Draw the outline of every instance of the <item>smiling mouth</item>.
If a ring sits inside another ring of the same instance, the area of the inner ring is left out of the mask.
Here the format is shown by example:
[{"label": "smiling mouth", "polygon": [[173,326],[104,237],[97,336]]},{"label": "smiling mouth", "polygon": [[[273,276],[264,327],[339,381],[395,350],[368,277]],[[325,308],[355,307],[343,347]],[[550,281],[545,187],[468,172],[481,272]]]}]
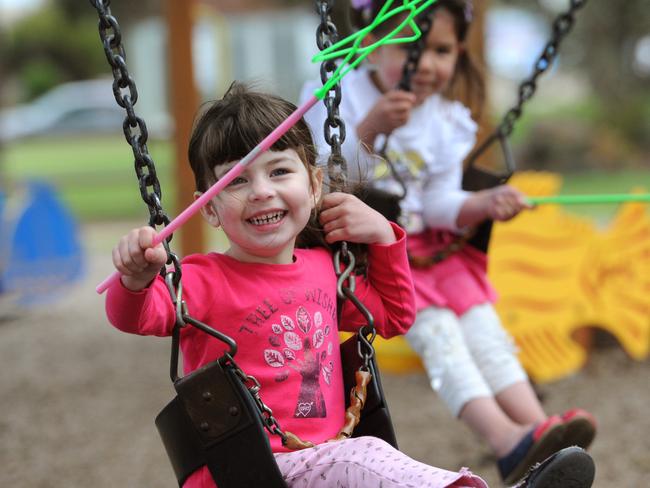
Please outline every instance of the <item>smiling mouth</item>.
[{"label": "smiling mouth", "polygon": [[287,213],[286,211],[281,211],[258,216],[246,220],[251,224],[257,226],[266,225],[276,223],[280,221]]}]

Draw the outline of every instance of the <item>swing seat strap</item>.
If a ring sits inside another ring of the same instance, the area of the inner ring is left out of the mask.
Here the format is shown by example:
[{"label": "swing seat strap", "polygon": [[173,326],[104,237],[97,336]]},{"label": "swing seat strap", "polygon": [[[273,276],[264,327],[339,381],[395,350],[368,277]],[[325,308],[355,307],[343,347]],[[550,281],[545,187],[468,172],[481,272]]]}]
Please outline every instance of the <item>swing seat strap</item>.
[{"label": "swing seat strap", "polygon": [[175,386],[178,395],[158,414],[155,422],[180,486],[182,486],[190,475],[202,466],[206,465],[219,488],[257,488],[261,486],[272,488],[287,488],[271,450],[268,438],[252,396],[230,365],[222,366],[217,360],[176,381]]},{"label": "swing seat strap", "polygon": [[[366,402],[361,412],[360,420],[353,432],[352,437],[371,436],[380,438],[398,449],[397,440],[381,383],[379,372],[374,356],[368,361],[368,368],[373,378],[368,385]],[[345,391],[349,392],[356,386],[356,373],[362,365],[363,361],[358,352],[359,336],[355,334],[342,343],[340,347],[343,369],[343,375]],[[350,404],[350,397],[346,394],[346,409]]]}]

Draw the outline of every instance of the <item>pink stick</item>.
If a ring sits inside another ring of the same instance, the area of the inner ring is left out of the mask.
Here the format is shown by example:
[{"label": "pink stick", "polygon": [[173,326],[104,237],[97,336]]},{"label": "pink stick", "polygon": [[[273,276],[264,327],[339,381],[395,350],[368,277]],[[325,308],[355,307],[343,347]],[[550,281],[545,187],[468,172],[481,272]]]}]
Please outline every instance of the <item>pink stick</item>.
[{"label": "pink stick", "polygon": [[[319,99],[313,96],[299,107],[251,151],[220,179],[165,227],[157,235],[152,244],[152,248],[162,242],[196,213],[243,171],[245,167],[256,159],[262,153],[266,151],[293,126],[299,121],[302,117]],[[96,291],[100,294],[114,284],[122,275],[116,271],[96,286]]]}]

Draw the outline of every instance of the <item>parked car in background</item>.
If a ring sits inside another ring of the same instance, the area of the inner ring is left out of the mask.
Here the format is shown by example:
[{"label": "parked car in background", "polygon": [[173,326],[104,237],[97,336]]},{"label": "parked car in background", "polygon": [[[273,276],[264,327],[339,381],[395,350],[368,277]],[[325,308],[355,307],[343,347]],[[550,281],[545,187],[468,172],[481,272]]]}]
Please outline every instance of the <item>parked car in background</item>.
[{"label": "parked car in background", "polygon": [[[0,141],[7,142],[33,136],[75,134],[121,134],[126,111],[115,102],[112,89],[113,79],[103,78],[98,79],[70,82],[59,85],[30,103],[8,108],[0,111]],[[151,137],[164,138],[169,135],[171,122],[167,114],[159,114],[152,116],[144,116],[138,112],[136,102],[136,113],[144,118]]]}]

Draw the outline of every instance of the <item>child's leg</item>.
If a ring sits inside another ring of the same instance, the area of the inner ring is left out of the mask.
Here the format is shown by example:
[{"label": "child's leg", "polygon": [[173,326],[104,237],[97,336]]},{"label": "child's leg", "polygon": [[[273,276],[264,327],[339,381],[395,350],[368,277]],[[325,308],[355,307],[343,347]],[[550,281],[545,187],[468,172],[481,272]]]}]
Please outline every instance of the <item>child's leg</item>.
[{"label": "child's leg", "polygon": [[492,391],[496,393],[496,399],[500,407],[514,422],[527,426],[544,421],[547,417],[523,369],[516,356],[515,348],[511,338],[504,329],[492,305],[488,304],[474,306],[459,318],[464,337],[479,370]]},{"label": "child's leg", "polygon": [[323,443],[313,448],[275,455],[279,467],[290,488],[308,488],[329,487],[365,488],[370,487],[399,488],[452,487],[456,488],[467,487],[483,488],[487,486],[483,480],[464,468],[459,472],[452,472],[426,465],[410,458],[382,440],[372,437],[362,437],[336,442]]},{"label": "child's leg", "polygon": [[480,437],[486,441],[498,457],[509,452],[529,430],[515,423],[505,414],[497,403],[488,384],[484,380],[466,344],[458,318],[451,310],[437,307],[430,307],[418,313],[416,320],[406,336],[413,349],[420,355],[432,385],[454,416],[459,418],[465,423]]}]

